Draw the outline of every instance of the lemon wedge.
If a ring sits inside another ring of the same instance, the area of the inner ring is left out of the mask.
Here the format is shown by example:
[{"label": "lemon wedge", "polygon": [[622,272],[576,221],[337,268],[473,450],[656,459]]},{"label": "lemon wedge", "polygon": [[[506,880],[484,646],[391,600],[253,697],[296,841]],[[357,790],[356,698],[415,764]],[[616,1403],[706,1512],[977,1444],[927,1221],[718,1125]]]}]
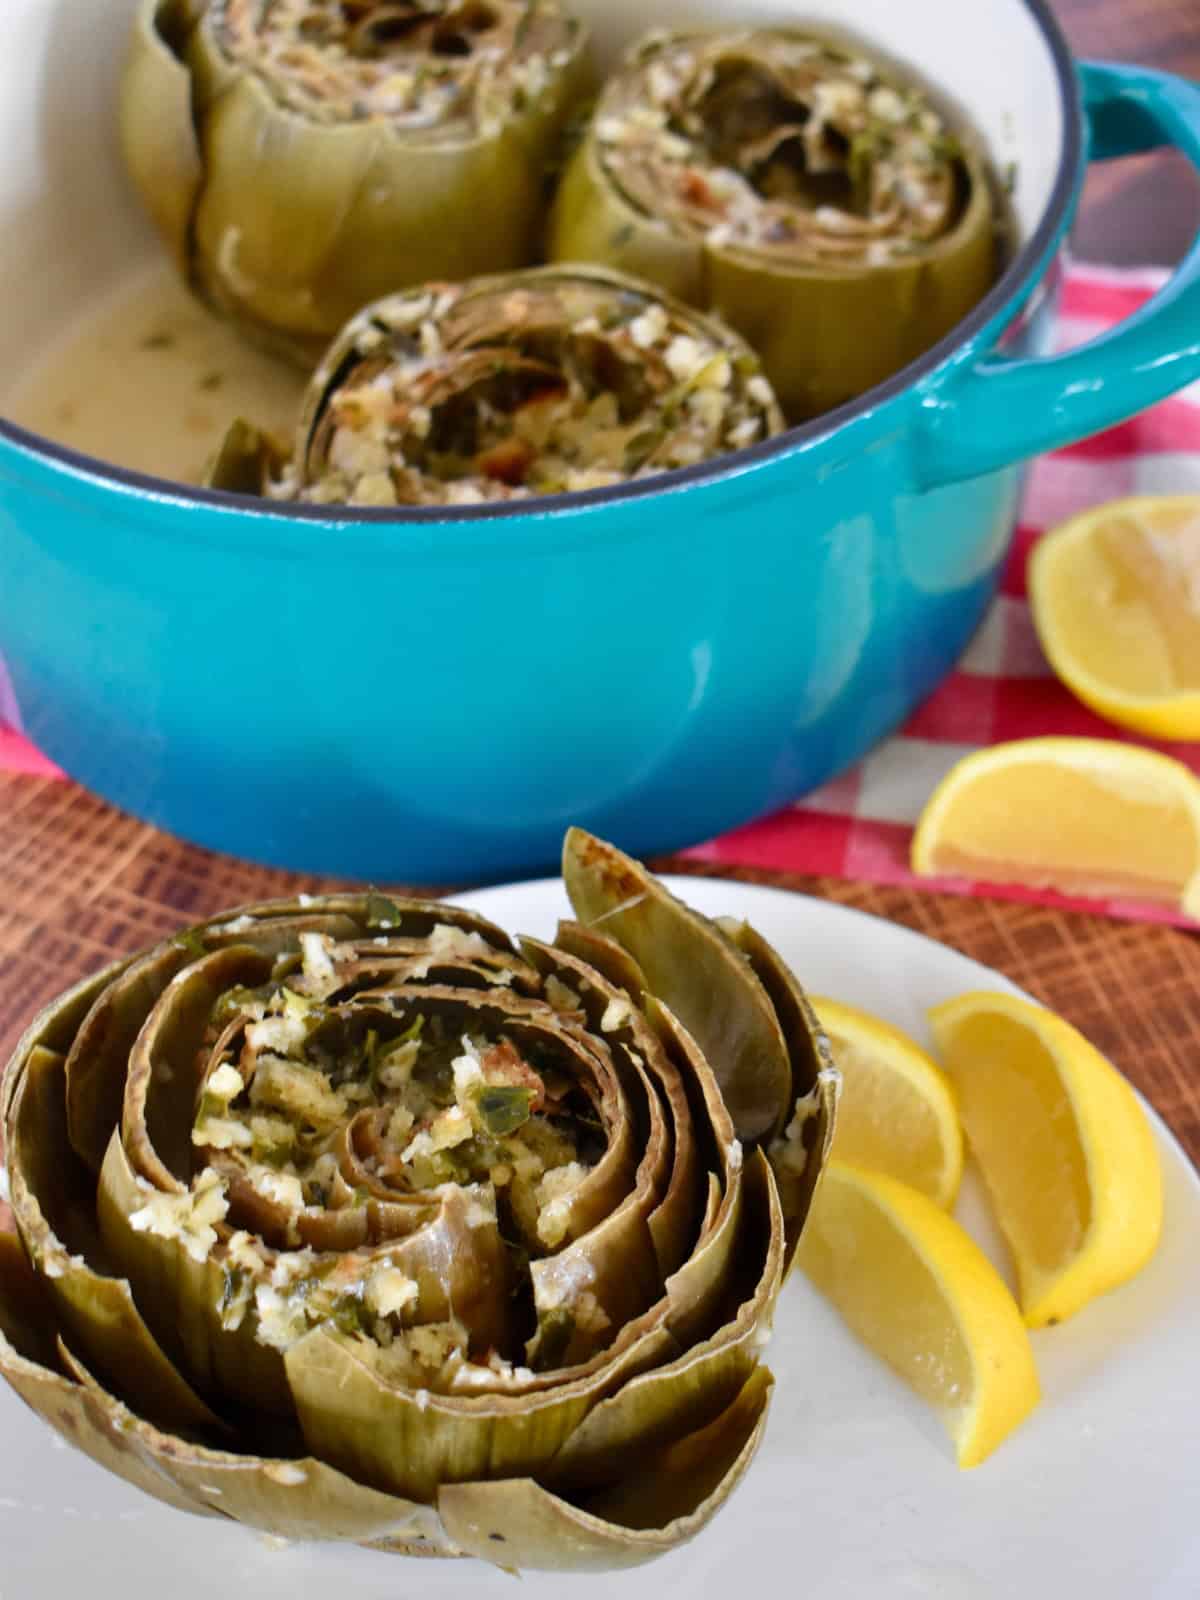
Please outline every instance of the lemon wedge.
[{"label": "lemon wedge", "polygon": [[830,1041],[843,1081],[832,1154],[837,1159],[900,1179],[925,1194],[942,1207],[951,1207],[958,1191],[963,1165],[963,1141],[954,1093],[947,1078],[930,1056],[902,1031],[864,1011],[832,999],[816,997],[811,1002]]},{"label": "lemon wedge", "polygon": [[1103,505],[1073,518],[1044,535],[1034,548],[1028,571],[1029,597],[1039,638],[1054,671],[1079,699],[1106,718],[1144,733],[1172,740],[1200,740],[1200,496],[1130,498]]},{"label": "lemon wedge", "polygon": [[1162,1228],[1162,1178],[1154,1136],[1141,1105],[1129,1084],[1077,1030],[1063,1019],[1029,1001],[1003,994],[978,992],[962,995],[931,1010],[930,1019],[939,1052],[957,1085],[967,1138],[1014,1258],[1025,1321],[1034,1328],[1064,1320],[1103,1293],[1133,1276],[1154,1253]]},{"label": "lemon wedge", "polygon": [[799,1258],[810,1279],[827,1296],[856,1335],[938,1410],[954,1443],[959,1467],[979,1465],[1025,1418],[1039,1401],[1040,1389],[1029,1336],[1012,1295],[998,1273],[969,1235],[930,1198],[886,1175],[870,1173],[835,1160],[826,1168],[800,1244]]},{"label": "lemon wedge", "polygon": [[1010,742],[983,749],[959,761],[936,788],[919,817],[911,848],[911,865],[915,874],[963,876],[989,882],[1015,882],[1093,896],[1126,896],[1177,904],[1187,915],[1200,916],[1200,781],[1182,763],[1156,752],[1116,741],[1057,737]]}]

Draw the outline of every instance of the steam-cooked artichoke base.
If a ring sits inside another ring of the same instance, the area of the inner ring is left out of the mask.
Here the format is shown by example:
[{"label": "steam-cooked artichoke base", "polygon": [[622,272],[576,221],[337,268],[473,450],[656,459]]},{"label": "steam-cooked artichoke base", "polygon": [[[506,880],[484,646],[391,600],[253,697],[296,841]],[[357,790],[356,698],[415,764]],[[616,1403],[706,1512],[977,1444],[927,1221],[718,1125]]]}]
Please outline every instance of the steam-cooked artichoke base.
[{"label": "steam-cooked artichoke base", "polygon": [[[567,921],[554,942],[520,940],[464,908],[373,893],[265,902],[165,940],[69,991],[38,1017],[19,1045],[2,1104],[16,1233],[0,1253],[0,1373],[65,1435],[119,1475],[180,1508],[222,1513],[284,1537],[358,1539],[424,1555],[477,1555],[508,1568],[608,1569],[650,1559],[697,1533],[736,1488],[761,1439],[772,1382],[760,1356],[831,1130],[833,1086],[827,1086],[800,1176],[779,1171],[749,1139],[777,1133],[796,1103],[824,1087],[821,1047],[793,981],[744,929],[727,939],[644,879],[654,925],[675,951],[658,976],[709,1040],[714,1059],[651,988],[635,954],[600,929]],[[599,840],[568,838],[582,910],[610,921],[609,891],[641,870]]]},{"label": "steam-cooked artichoke base", "polygon": [[613,81],[594,126],[604,166],[632,202],[653,216],[666,202],[678,224],[709,235],[718,247],[740,246],[791,260],[800,252],[814,263],[865,254],[877,266],[912,252],[952,227],[961,206],[958,140],[918,88],[890,82],[877,64],[817,40],[775,34],[647,41],[645,66]]},{"label": "steam-cooked artichoke base", "polygon": [[266,348],[309,371],[330,337],[362,306],[407,284],[515,268],[535,257],[546,204],[545,175],[565,121],[590,86],[586,30],[554,0],[423,0],[416,6],[357,0],[139,0],[120,95],[120,139],[131,178],[186,283],[217,311]]},{"label": "steam-cooked artichoke base", "polygon": [[550,5],[543,20],[525,0],[428,0],[420,5],[383,5],[365,0],[227,0],[214,13],[214,32],[227,56],[252,68],[282,104],[317,120],[332,122],[384,119],[401,128],[445,127],[478,117],[480,99],[496,115],[504,103],[518,111],[545,89],[552,69],[562,71],[572,56],[562,39],[573,37],[574,23],[560,22],[557,5]]},{"label": "steam-cooked artichoke base", "polygon": [[976,139],[953,131],[944,114],[900,68],[788,26],[723,33],[655,30],[635,46],[602,91],[592,120],[557,189],[549,233],[551,260],[598,262],[647,279],[691,304],[716,312],[752,345],[789,421],[800,422],[854,398],[927,350],[979,301],[994,278],[997,262],[998,198]]},{"label": "steam-cooked artichoke base", "polygon": [[313,380],[300,458],[273,488],[277,496],[321,503],[462,505],[609,486],[653,472],[689,467],[725,450],[748,447],[778,430],[781,418],[755,355],[722,327],[621,277],[576,268],[429,289],[390,297],[367,310],[348,327]]}]

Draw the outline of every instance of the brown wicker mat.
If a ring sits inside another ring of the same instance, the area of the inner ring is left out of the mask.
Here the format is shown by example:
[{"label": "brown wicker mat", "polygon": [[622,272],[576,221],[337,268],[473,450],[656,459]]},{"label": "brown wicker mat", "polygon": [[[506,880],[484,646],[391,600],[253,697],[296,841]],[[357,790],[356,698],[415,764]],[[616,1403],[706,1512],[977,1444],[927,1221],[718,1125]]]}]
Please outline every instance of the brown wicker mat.
[{"label": "brown wicker mat", "polygon": [[[119,813],[70,783],[0,775],[0,1062],[33,1012],[76,979],[188,922],[249,899],[336,886],[333,881],[258,868],[187,845]],[[880,915],[942,941],[1003,972],[1075,1023],[1138,1085],[1169,1123],[1195,1162],[1200,1163],[1200,945],[1194,935],[1163,926],[1130,924],[1009,902],[971,899],[747,869],[720,875],[807,892]],[[662,857],[658,869],[707,874],[709,867]]]}]

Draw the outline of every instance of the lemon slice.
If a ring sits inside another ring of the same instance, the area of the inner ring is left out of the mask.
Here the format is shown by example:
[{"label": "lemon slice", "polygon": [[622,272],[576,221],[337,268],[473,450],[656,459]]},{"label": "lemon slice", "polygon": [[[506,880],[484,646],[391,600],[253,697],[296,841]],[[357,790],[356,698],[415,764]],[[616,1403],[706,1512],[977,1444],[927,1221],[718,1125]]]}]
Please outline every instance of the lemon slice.
[{"label": "lemon slice", "polygon": [[948,1079],[924,1050],[897,1028],[855,1007],[827,998],[814,998],[812,1003],[831,1044],[844,1081],[833,1147],[833,1157],[865,1169],[882,1172],[911,1185],[945,1208],[954,1204],[964,1164],[962,1136],[954,1095]]},{"label": "lemon slice", "polygon": [[991,882],[1015,882],[1093,896],[1126,896],[1172,903],[1194,917],[1200,913],[1200,782],[1182,763],[1153,751],[1115,741],[1075,738],[1044,738],[993,745],[960,760],[937,787],[920,815],[912,844],[911,865],[917,875],[958,875]]},{"label": "lemon slice", "polygon": [[939,1412],[953,1441],[960,1468],[979,1465],[1036,1406],[1041,1393],[1029,1337],[1013,1297],[994,1267],[966,1232],[928,1197],[886,1175],[870,1173],[834,1160],[825,1170],[801,1242],[799,1258],[810,1279],[831,1301],[854,1332]]},{"label": "lemon slice", "polygon": [[1030,600],[1040,642],[1058,677],[1086,704],[1112,721],[1151,735],[1174,740],[1200,740],[1200,496],[1130,498],[1104,505],[1071,519],[1045,535],[1033,549],[1028,576]]},{"label": "lemon slice", "polygon": [[1162,1178],[1154,1137],[1140,1102],[1127,1082],[1087,1040],[1065,1020],[1031,1002],[1002,994],[975,992],[937,1006],[929,1015],[938,1048],[958,1088],[966,1133],[1015,1261],[1025,1319],[1033,1328],[1060,1321],[1135,1274],[1154,1253],[1162,1228]]}]

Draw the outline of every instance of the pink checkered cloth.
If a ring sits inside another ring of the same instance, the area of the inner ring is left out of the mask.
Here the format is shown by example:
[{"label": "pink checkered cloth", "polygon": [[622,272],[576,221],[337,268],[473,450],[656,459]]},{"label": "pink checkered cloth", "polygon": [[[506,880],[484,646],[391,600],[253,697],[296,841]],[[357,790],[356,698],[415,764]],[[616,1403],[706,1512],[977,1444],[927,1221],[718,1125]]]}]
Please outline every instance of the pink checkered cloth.
[{"label": "pink checkered cloth", "polygon": [[[914,822],[937,783],[959,758],[990,743],[1042,735],[1087,735],[1144,743],[1090,712],[1056,681],[1038,645],[1025,595],[1025,564],[1031,545],[1042,531],[1079,510],[1134,493],[1200,492],[1200,389],[1200,384],[1100,436],[1041,459],[1032,473],[1017,534],[998,597],[956,669],[895,736],[883,742],[854,769],[781,812],[689,851],[694,859],[968,893],[983,886],[959,880],[915,879],[907,869]],[[1058,334],[1060,349],[1086,342],[1141,306],[1164,280],[1161,270],[1122,271],[1075,264],[1065,281]],[[17,705],[0,660],[0,770],[62,776],[21,734]],[[1005,884],[984,891],[1009,898],[1104,911],[1119,918],[1187,922],[1166,908],[1127,901],[1087,901]],[[1166,750],[1200,773],[1200,745],[1157,744]]]},{"label": "pink checkered cloth", "polygon": [[[1016,536],[998,596],[957,667],[902,728],[853,769],[781,812],[724,835],[688,853],[702,860],[965,893],[981,892],[1011,899],[1101,911],[1116,917],[1191,925],[1188,919],[1163,906],[1125,900],[1086,900],[1013,885],[982,885],[965,880],[915,878],[907,865],[914,823],[938,782],[961,757],[990,744],[1045,735],[1086,735],[1162,749],[1200,774],[1200,744],[1169,743],[1139,738],[1094,714],[1056,680],[1039,646],[1026,597],[1026,563],[1032,545],[1043,531],[1081,510],[1132,494],[1200,493],[1200,385],[1195,385],[1128,422],[1037,461],[1031,474]],[[1119,270],[1074,264],[1064,286],[1057,340],[1060,349],[1086,342],[1140,307],[1165,280],[1161,269]]]}]

